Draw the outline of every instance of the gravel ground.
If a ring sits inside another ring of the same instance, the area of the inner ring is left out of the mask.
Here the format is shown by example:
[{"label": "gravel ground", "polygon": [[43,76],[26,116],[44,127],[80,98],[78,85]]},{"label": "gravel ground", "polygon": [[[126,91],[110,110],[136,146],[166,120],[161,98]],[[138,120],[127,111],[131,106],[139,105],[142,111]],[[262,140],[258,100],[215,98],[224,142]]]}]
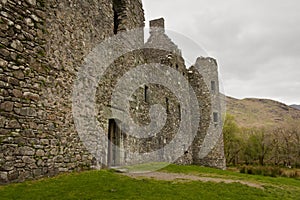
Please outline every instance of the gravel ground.
[{"label": "gravel ground", "polygon": [[218,178],[207,177],[203,177],[192,175],[181,174],[175,173],[155,172],[151,172],[147,173],[125,173],[123,174],[132,178],[138,178],[136,179],[143,178],[152,178],[157,180],[176,181],[180,182],[191,181],[211,182],[220,183],[224,183],[228,184],[233,183],[238,183],[252,187],[263,189],[263,185],[256,183],[245,181],[228,179]]}]

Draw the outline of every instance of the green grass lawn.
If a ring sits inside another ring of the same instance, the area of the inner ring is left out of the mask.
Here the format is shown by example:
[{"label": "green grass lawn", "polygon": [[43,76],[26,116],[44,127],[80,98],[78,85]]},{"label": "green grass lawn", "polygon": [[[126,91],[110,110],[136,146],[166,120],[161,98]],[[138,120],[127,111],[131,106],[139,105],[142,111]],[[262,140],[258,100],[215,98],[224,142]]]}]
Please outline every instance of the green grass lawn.
[{"label": "green grass lawn", "polygon": [[276,178],[252,175],[241,174],[235,172],[225,171],[195,166],[181,166],[171,165],[159,171],[175,173],[181,173],[238,180],[245,180],[264,185],[265,189],[261,189],[250,187],[237,183],[228,184],[220,183],[193,181],[188,182],[172,181],[161,181],[143,178],[141,179],[133,179],[110,170],[92,171],[77,173],[64,174],[53,178],[48,178],[36,181],[30,181],[23,183],[0,186],[0,199],[94,199],[256,199],[278,199],[285,200],[287,199],[300,200],[300,180],[288,178]]}]

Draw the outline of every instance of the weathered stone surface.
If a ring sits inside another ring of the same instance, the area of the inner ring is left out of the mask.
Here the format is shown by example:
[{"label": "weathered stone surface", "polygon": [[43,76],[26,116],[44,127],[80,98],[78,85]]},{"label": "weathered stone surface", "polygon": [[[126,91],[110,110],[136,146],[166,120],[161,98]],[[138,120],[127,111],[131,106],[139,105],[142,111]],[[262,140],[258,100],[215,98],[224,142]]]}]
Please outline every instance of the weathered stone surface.
[{"label": "weathered stone surface", "polygon": [[64,159],[62,155],[61,155],[54,157],[54,161],[58,163],[64,162],[63,161]]},{"label": "weathered stone surface", "polygon": [[58,168],[59,172],[68,172],[69,171],[68,168],[59,168],[59,170]]},{"label": "weathered stone surface", "polygon": [[24,73],[20,70],[16,71],[13,72],[15,78],[20,79],[18,80],[23,80],[24,78]]},{"label": "weathered stone surface", "polygon": [[0,172],[0,181],[1,183],[5,183],[8,182],[8,173],[6,172]]},{"label": "weathered stone surface", "polygon": [[31,164],[35,163],[35,159],[32,158],[28,156],[23,156],[22,159],[23,162],[27,164]]},{"label": "weathered stone surface", "polygon": [[36,156],[41,157],[45,155],[44,151],[40,149],[36,151]]},{"label": "weathered stone surface", "polygon": [[0,108],[3,110],[8,112],[13,111],[13,107],[14,103],[12,102],[7,101],[2,103],[1,102]]},{"label": "weathered stone surface", "polygon": [[34,23],[33,23],[31,18],[25,18],[25,21],[26,25],[30,26],[31,27],[35,26],[34,25]]},{"label": "weathered stone surface", "polygon": [[36,4],[36,0],[27,0],[25,1],[31,5],[35,6]]},{"label": "weathered stone surface", "polygon": [[49,145],[49,140],[47,139],[41,139],[41,143],[44,145]]},{"label": "weathered stone surface", "polygon": [[19,86],[20,83],[18,79],[12,77],[8,77],[8,83],[13,84],[11,85]]},{"label": "weathered stone surface", "polygon": [[[0,116],[0,128],[4,128],[6,119],[4,117]],[[1,158],[1,157],[0,156],[0,158]]]},{"label": "weathered stone surface", "polygon": [[42,174],[42,169],[34,169],[33,172],[34,177],[40,177]]},{"label": "weathered stone surface", "polygon": [[18,40],[14,40],[11,45],[11,47],[17,50],[18,51],[22,52],[23,51],[23,47],[22,43]]},{"label": "weathered stone surface", "polygon": [[29,92],[25,92],[23,95],[25,98],[36,101],[39,100],[39,96],[40,95]]},{"label": "weathered stone surface", "polygon": [[37,166],[40,166],[38,167],[43,166],[45,165],[45,164],[42,159],[39,159],[37,162]]},{"label": "weathered stone surface", "polygon": [[35,155],[35,150],[33,148],[29,147],[20,147],[19,150],[19,155],[27,156],[31,156]]},{"label": "weathered stone surface", "polygon": [[17,179],[19,174],[18,175],[18,171],[14,170],[9,172],[8,173],[8,180],[11,181],[16,180]]},{"label": "weathered stone surface", "polygon": [[2,170],[6,171],[10,171],[14,169],[14,163],[12,162],[5,162],[1,167]]},{"label": "weathered stone surface", "polygon": [[10,52],[7,50],[3,48],[0,48],[0,54],[4,56],[7,60],[10,60]]},{"label": "weathered stone surface", "polygon": [[6,4],[7,2],[7,0],[1,0],[3,4]]},{"label": "weathered stone surface", "polygon": [[[2,156],[0,162],[2,168],[6,162],[5,169],[0,168],[0,183],[19,181],[42,176],[52,176],[64,171],[79,170],[82,166],[101,165],[87,150],[82,143],[75,128],[72,113],[72,103],[73,85],[77,72],[88,54],[97,44],[121,31],[144,26],[144,16],[141,1],[131,0],[113,1],[109,0],[97,1],[71,1],[67,0],[53,1],[38,1],[34,0],[16,1],[10,1],[2,0],[0,16],[3,21],[0,26],[1,47],[0,70],[0,109],[5,115],[0,117],[0,133],[5,136],[0,142]],[[181,73],[188,80],[196,84],[204,79],[189,76],[178,48],[162,31],[159,36],[154,31],[148,41],[148,45],[155,43],[169,45],[174,48],[174,52],[148,51],[140,51],[119,57],[105,75],[100,90],[102,94],[97,95],[97,106],[99,106],[99,121],[103,129],[108,133],[108,122],[112,108],[106,108],[110,104],[112,91],[118,79],[132,68],[147,61],[166,64]],[[176,97],[164,88],[159,86],[149,85],[149,95],[145,101],[144,88],[140,88],[132,97],[131,110],[133,118],[140,124],[144,125],[150,122],[149,111],[151,104],[159,104],[169,111],[168,118],[160,138],[147,141],[128,137],[123,144],[135,151],[145,152],[162,147],[171,140],[178,126],[180,118]],[[210,92],[203,85],[197,84],[200,88],[198,96],[203,103],[203,122],[194,146],[200,145],[210,122],[210,105],[207,101]],[[199,148],[188,149],[186,155],[179,159],[177,163],[188,164],[198,161],[197,154]],[[222,140],[219,146],[212,154],[211,158],[218,157],[219,161],[206,161],[200,164],[208,164],[222,168],[222,154],[218,154],[222,147]],[[107,164],[107,150],[105,146],[98,147],[104,153],[103,165]],[[163,27],[163,19],[152,21],[152,25]],[[142,33],[134,42],[144,43]],[[158,41],[157,36],[164,39]],[[168,107],[165,99],[168,98]],[[90,145],[97,145],[96,142]]]},{"label": "weathered stone surface", "polygon": [[[23,28],[19,25],[17,24],[15,25],[16,29],[21,30]],[[22,39],[24,39],[23,37]]]},{"label": "weathered stone surface", "polygon": [[12,156],[6,156],[5,159],[7,161],[13,161],[15,158]]},{"label": "weathered stone surface", "polygon": [[21,128],[21,127],[20,123],[16,120],[10,120],[7,124],[5,128],[12,129],[16,129]]},{"label": "weathered stone surface", "polygon": [[27,116],[33,116],[33,117],[37,116],[36,110],[33,108],[27,107],[23,107],[25,108],[21,108],[20,111],[20,115]]},{"label": "weathered stone surface", "polygon": [[8,62],[0,58],[0,67],[4,67],[2,68],[7,67]]},{"label": "weathered stone surface", "polygon": [[29,171],[21,170],[23,171],[19,171],[19,180],[22,181],[26,180],[27,179],[32,178],[32,173]]},{"label": "weathered stone surface", "polygon": [[53,148],[50,152],[50,155],[57,155],[58,151],[57,148]]},{"label": "weathered stone surface", "polygon": [[26,165],[26,163],[20,162],[21,163],[17,163],[16,162],[15,167],[20,168],[24,168]]},{"label": "weathered stone surface", "polygon": [[15,97],[19,98],[23,96],[21,95],[23,95],[21,90],[17,89],[13,89],[12,93]]},{"label": "weathered stone surface", "polygon": [[39,22],[40,20],[36,15],[32,14],[31,17],[34,21]]},{"label": "weathered stone surface", "polygon": [[29,122],[29,127],[32,129],[36,130],[38,127],[37,123],[33,122]]}]

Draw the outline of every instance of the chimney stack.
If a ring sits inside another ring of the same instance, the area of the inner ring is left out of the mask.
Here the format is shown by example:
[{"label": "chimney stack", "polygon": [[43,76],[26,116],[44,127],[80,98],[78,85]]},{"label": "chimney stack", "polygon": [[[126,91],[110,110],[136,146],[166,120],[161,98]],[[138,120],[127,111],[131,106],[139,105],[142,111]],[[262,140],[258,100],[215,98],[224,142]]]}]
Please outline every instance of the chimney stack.
[{"label": "chimney stack", "polygon": [[151,20],[150,23],[150,34],[154,33],[152,32],[160,33],[164,33],[165,31],[164,18],[158,18],[160,19]]}]

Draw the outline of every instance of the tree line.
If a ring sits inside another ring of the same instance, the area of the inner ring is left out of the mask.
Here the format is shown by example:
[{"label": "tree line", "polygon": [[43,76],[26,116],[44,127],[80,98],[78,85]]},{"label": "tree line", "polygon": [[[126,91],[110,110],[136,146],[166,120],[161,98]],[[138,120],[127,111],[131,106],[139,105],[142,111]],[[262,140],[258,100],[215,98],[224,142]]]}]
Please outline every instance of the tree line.
[{"label": "tree line", "polygon": [[224,142],[224,147],[227,165],[260,165],[262,166],[266,165],[291,167],[300,168],[300,124],[290,122],[289,125],[270,129],[260,128],[242,128],[237,125],[232,115],[227,114],[225,119],[223,128]]}]

